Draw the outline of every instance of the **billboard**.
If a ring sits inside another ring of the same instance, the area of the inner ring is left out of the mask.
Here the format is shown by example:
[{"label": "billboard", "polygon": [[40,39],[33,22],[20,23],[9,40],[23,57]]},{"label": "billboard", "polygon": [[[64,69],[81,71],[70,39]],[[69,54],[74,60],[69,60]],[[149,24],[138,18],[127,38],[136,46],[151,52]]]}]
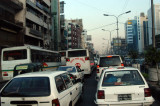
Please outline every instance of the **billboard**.
[{"label": "billboard", "polygon": [[121,40],[117,41],[119,40],[115,39],[113,41],[113,46],[121,46]]}]

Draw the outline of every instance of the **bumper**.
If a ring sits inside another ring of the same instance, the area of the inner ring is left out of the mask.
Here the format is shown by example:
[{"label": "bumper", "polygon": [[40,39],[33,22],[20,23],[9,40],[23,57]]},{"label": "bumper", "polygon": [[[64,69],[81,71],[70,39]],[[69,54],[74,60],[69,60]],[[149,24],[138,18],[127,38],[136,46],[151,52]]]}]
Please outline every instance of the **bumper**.
[{"label": "bumper", "polygon": [[149,105],[153,104],[154,101],[147,102],[141,101],[127,102],[114,102],[102,103],[98,103],[98,102],[94,100],[95,104],[97,104],[97,106],[151,106]]}]

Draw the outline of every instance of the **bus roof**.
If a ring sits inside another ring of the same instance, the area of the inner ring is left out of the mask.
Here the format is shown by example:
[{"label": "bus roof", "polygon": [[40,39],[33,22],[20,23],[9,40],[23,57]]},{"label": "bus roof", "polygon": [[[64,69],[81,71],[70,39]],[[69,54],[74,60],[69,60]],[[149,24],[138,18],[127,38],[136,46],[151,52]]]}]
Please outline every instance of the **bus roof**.
[{"label": "bus roof", "polygon": [[29,45],[24,45],[26,46],[18,46],[14,47],[4,48],[1,50],[4,51],[15,50],[28,49],[32,49],[37,50],[46,51],[50,52],[59,53],[58,51],[54,51],[41,48],[41,47]]}]

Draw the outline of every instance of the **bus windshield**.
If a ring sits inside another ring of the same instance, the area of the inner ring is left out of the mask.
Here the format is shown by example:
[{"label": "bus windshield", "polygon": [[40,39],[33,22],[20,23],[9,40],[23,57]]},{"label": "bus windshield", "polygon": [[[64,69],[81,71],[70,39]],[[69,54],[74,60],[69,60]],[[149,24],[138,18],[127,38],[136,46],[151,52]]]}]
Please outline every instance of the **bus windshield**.
[{"label": "bus windshield", "polygon": [[5,51],[3,53],[3,61],[7,61],[16,60],[27,59],[27,50],[23,49],[24,50],[19,50]]},{"label": "bus windshield", "polygon": [[76,51],[68,51],[68,57],[78,57],[87,56],[87,51],[85,50],[78,50]]}]

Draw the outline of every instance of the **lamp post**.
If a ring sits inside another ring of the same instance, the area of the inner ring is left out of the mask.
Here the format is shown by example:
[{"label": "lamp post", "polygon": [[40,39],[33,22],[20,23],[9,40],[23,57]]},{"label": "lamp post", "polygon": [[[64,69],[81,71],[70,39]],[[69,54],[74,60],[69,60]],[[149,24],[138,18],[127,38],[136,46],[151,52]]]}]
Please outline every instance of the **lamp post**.
[{"label": "lamp post", "polygon": [[116,18],[117,22],[117,27],[116,31],[117,29],[117,34],[118,46],[118,55],[119,53],[119,39],[118,38],[119,34],[118,29],[119,31],[118,24],[118,18],[124,14],[130,13],[132,11],[128,11],[126,12],[121,14],[117,16],[114,15],[104,14],[104,16],[114,16]]}]

